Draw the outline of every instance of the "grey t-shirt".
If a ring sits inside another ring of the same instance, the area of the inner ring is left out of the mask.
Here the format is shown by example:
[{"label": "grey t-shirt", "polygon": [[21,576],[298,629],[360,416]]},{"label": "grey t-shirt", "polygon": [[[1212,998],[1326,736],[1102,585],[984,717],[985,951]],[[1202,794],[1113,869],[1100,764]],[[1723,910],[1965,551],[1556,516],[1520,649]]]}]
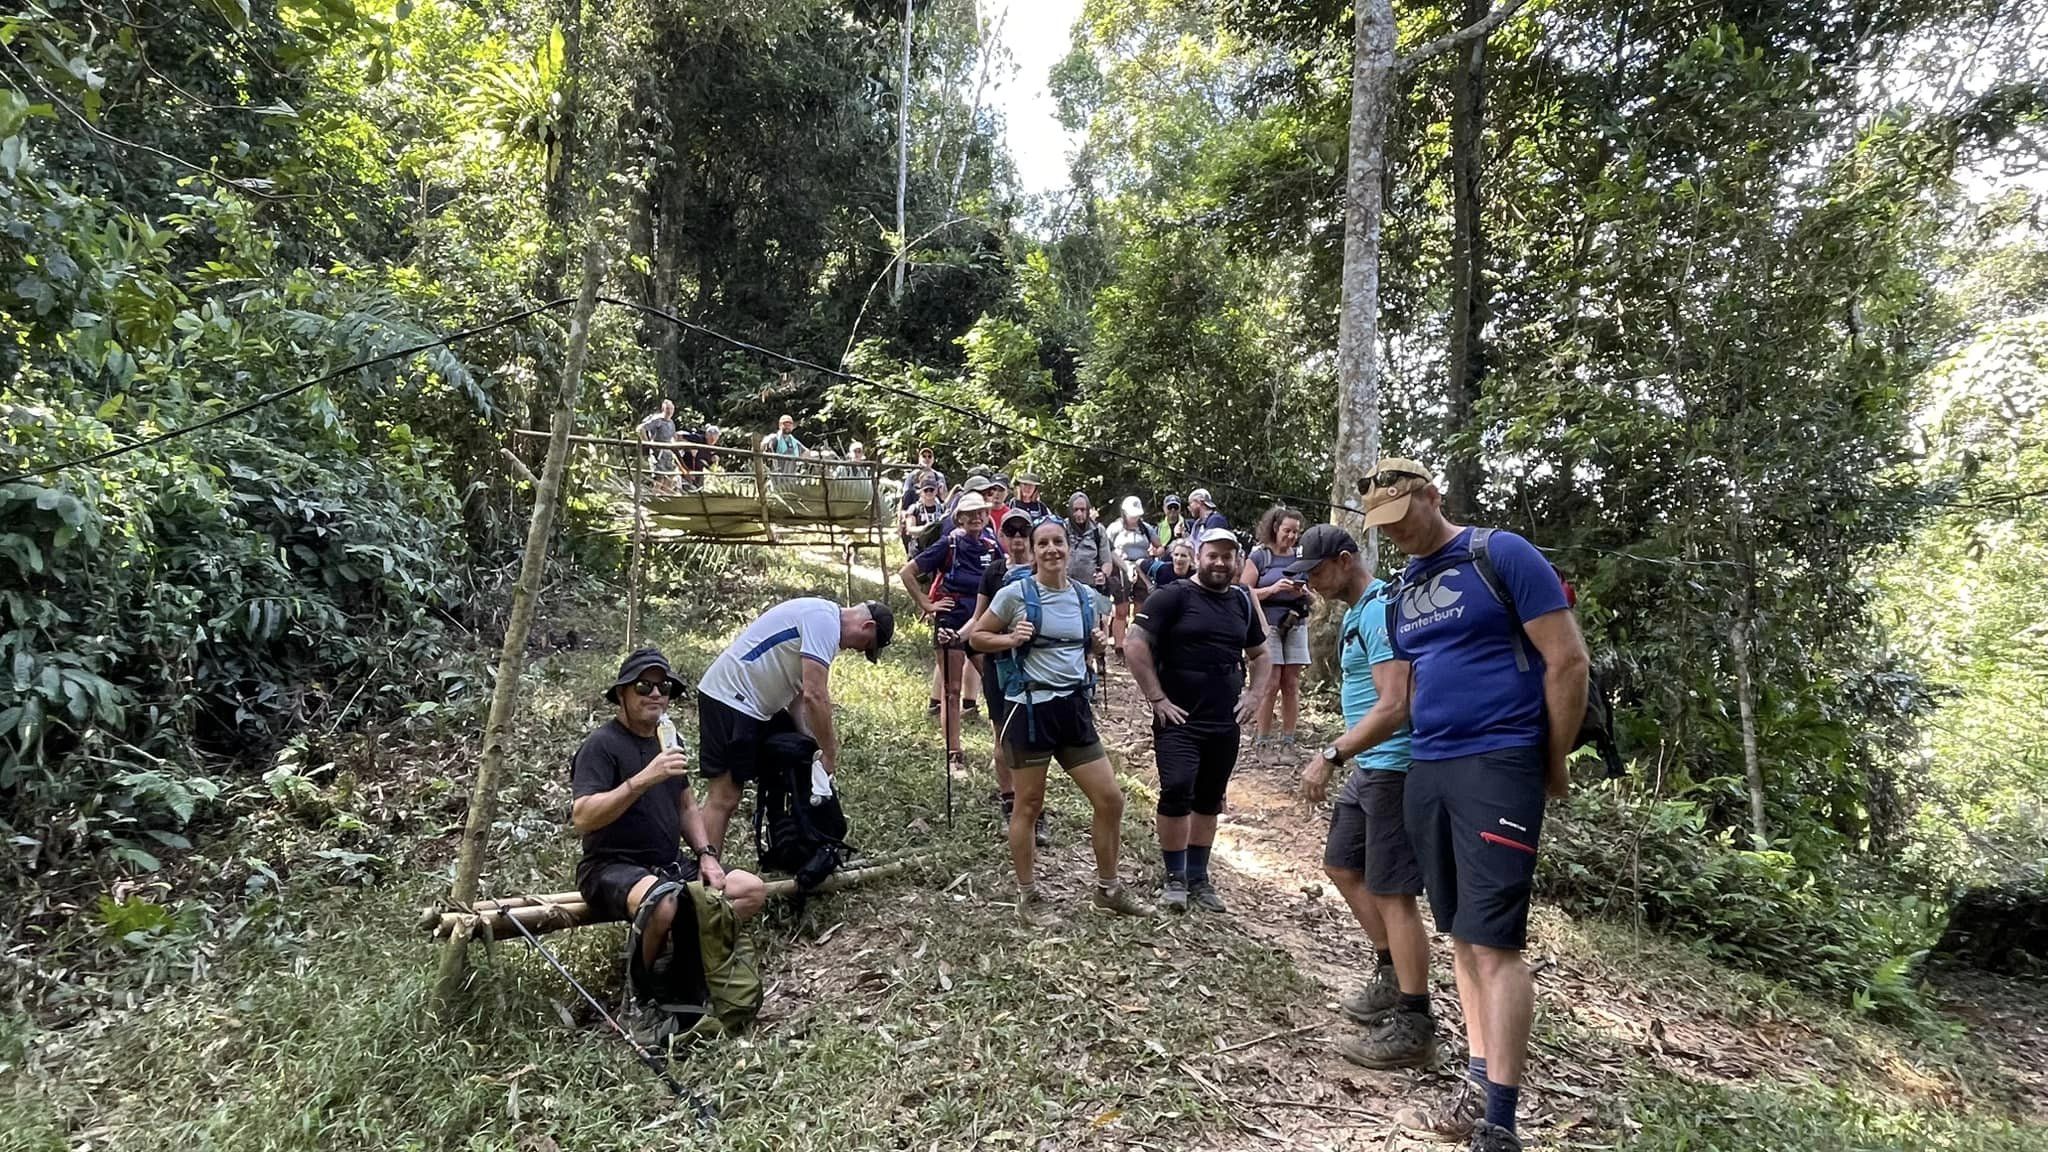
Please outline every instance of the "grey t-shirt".
[{"label": "grey t-shirt", "polygon": [[[1066,587],[1054,590],[1032,579],[1038,586],[1041,624],[1034,641],[1023,649],[1025,676],[1034,687],[1028,695],[1032,703],[1040,703],[1070,693],[1086,684],[1088,671],[1080,596],[1094,597],[1096,621],[1104,619],[1105,606],[1101,594],[1070,579]],[[1003,584],[991,599],[988,611],[1009,629],[1025,616],[1023,579]],[[1027,694],[1014,691],[1008,698],[1021,703]]]},{"label": "grey t-shirt", "polygon": [[1070,516],[1062,521],[1066,528],[1069,542],[1068,572],[1071,578],[1085,585],[1092,585],[1097,569],[1111,562],[1110,544],[1106,530],[1097,522],[1091,521],[1085,528],[1077,529]]}]

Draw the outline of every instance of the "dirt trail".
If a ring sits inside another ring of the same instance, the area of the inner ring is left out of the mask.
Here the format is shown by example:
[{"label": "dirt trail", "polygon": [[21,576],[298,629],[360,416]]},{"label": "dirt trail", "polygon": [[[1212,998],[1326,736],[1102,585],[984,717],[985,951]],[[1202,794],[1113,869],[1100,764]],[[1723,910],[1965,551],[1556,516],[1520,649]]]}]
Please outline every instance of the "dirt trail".
[{"label": "dirt trail", "polygon": [[[1327,817],[1298,796],[1298,771],[1329,731],[1304,731],[1301,748],[1287,757],[1254,758],[1247,740],[1233,779],[1216,849],[1219,885],[1241,930],[1287,953],[1324,996],[1296,1009],[1297,1033],[1203,1060],[1205,1074],[1232,1103],[1241,1136],[1217,1147],[1270,1147],[1274,1141],[1308,1147],[1442,1148],[1397,1133],[1389,1118],[1403,1103],[1431,1100],[1454,1085],[1466,1051],[1447,937],[1434,938],[1431,979],[1442,1054],[1435,1072],[1373,1072],[1346,1063],[1333,1052],[1333,1040],[1356,1028],[1335,1010],[1336,999],[1367,974],[1370,944],[1320,870]],[[1970,1089],[1918,1071],[1895,1050],[1875,1045],[1847,1046],[1795,1021],[1757,1012],[1682,976],[1620,957],[1576,954],[1567,949],[1568,920],[1539,905],[1532,919],[1529,959],[1537,969],[1537,1029],[1522,1101],[1523,1131],[1534,1146],[1557,1146],[1599,1119],[1611,1124],[1630,1073],[1656,1068],[1696,1081],[1735,1083],[1804,1078],[1837,1085],[1859,1072],[1911,1096],[1961,1106]],[[1112,666],[1101,728],[1125,771],[1155,781],[1148,716],[1128,674]]]}]

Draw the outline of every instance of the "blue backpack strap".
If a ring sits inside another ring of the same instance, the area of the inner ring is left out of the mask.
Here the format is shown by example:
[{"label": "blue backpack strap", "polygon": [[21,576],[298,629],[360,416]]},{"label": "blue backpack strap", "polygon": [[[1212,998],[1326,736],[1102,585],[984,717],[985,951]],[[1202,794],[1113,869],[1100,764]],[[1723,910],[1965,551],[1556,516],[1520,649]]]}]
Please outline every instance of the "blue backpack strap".
[{"label": "blue backpack strap", "polygon": [[1512,595],[1490,560],[1489,544],[1494,528],[1474,528],[1470,544],[1470,554],[1475,570],[1490,594],[1503,608],[1508,619],[1510,640],[1518,671],[1527,672],[1531,667],[1522,621]]}]

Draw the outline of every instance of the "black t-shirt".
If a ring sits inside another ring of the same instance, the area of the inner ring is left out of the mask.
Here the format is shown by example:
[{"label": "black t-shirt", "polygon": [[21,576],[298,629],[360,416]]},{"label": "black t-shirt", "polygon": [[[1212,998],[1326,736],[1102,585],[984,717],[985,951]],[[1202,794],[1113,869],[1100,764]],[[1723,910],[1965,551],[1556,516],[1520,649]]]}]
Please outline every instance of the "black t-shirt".
[{"label": "black t-shirt", "polygon": [[1193,578],[1179,580],[1158,589],[1146,601],[1136,620],[1147,632],[1162,688],[1169,700],[1188,712],[1188,723],[1212,730],[1235,727],[1234,709],[1244,686],[1243,651],[1264,644],[1264,626],[1246,591],[1235,583],[1217,593]]},{"label": "black t-shirt", "polygon": [[990,561],[987,569],[984,573],[979,586],[979,596],[992,600],[1004,581],[1008,565],[1006,555],[998,555]]},{"label": "black t-shirt", "polygon": [[[680,800],[689,780],[680,777],[666,780],[641,795],[616,821],[583,837],[583,851],[577,869],[578,883],[603,863],[632,863],[655,869],[674,865],[680,858]],[[661,751],[658,738],[637,736],[615,718],[587,735],[572,762],[572,796],[576,798],[609,792],[635,775]]]}]

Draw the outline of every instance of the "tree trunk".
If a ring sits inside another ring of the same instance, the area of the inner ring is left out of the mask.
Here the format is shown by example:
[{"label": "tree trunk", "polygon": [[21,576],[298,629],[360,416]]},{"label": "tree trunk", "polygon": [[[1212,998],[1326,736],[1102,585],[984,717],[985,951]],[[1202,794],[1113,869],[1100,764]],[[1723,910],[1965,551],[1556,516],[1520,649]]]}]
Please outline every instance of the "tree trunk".
[{"label": "tree trunk", "polygon": [[[590,327],[603,270],[602,250],[594,235],[586,243],[583,259],[583,281],[574,313],[545,462],[535,498],[518,579],[513,588],[512,605],[497,670],[482,751],[473,784],[449,902],[456,909],[470,905],[476,898],[490,830],[495,817],[499,779],[518,702],[527,641],[535,613],[557,502],[567,464],[568,449],[589,342]],[[443,1004],[451,1003],[463,972],[466,939],[457,938],[444,949],[436,998]]]},{"label": "tree trunk", "polygon": [[1769,833],[1765,808],[1765,798],[1756,730],[1755,707],[1750,655],[1751,625],[1746,612],[1739,612],[1730,628],[1730,640],[1736,673],[1742,746],[1749,801],[1753,848],[1761,850],[1767,847]]},{"label": "tree trunk", "polygon": [[[1485,369],[1482,337],[1487,315],[1487,289],[1484,279],[1485,252],[1481,218],[1480,185],[1483,163],[1485,36],[1478,36],[1456,51],[1452,80],[1453,94],[1450,141],[1453,223],[1449,273],[1451,300],[1447,367],[1446,438],[1461,440],[1472,430]],[[1452,451],[1444,465],[1447,510],[1453,519],[1465,524],[1479,521],[1483,468],[1477,444]],[[1469,25],[1486,17],[1487,0],[1465,0],[1464,18]]]},{"label": "tree trunk", "polygon": [[913,15],[913,0],[905,0],[902,39],[899,96],[899,164],[896,194],[896,225],[898,256],[893,273],[891,302],[899,301],[903,290],[907,257],[904,247],[907,243],[906,205],[909,143],[910,67]]},{"label": "tree trunk", "polygon": [[[1357,9],[1347,171],[1345,238],[1338,344],[1338,423],[1332,492],[1333,520],[1358,532],[1363,526],[1357,482],[1372,471],[1380,451],[1380,368],[1378,358],[1379,267],[1386,132],[1396,88],[1396,26],[1390,0],[1360,0]],[[1375,548],[1364,549],[1368,567],[1373,564]]]}]

